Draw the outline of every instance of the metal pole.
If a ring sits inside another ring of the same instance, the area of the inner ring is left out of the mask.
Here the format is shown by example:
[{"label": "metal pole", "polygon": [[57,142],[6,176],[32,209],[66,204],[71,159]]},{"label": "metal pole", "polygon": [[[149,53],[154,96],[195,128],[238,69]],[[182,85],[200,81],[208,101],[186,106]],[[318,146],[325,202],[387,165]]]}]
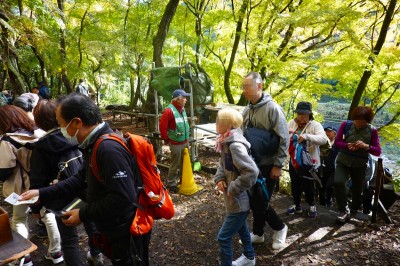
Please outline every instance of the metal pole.
[{"label": "metal pole", "polygon": [[[191,121],[191,128],[190,133],[191,131],[191,137],[194,138],[195,120],[194,112],[193,95],[193,89],[190,78],[189,80],[190,98],[190,103]],[[195,145],[196,147],[197,143],[192,142],[190,146],[191,150],[191,160],[193,161],[197,161],[196,150]],[[191,74],[189,70],[189,77],[191,77]]]},{"label": "metal pole", "polygon": [[[158,118],[159,114],[158,105],[158,92],[154,89],[155,106],[155,131],[158,132],[159,132],[159,123]],[[155,62],[153,62],[152,67],[154,70],[155,66]]]}]

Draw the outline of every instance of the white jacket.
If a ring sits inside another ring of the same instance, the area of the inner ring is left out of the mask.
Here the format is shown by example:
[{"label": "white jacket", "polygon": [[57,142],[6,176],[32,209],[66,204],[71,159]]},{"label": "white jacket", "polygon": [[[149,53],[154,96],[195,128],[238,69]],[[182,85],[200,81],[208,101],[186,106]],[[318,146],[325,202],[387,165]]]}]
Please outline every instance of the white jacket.
[{"label": "white jacket", "polygon": [[[304,128],[300,135],[307,140],[306,145],[307,143],[307,149],[316,163],[317,168],[320,164],[320,153],[319,146],[325,144],[329,140],[326,135],[322,125],[318,122],[314,120],[310,120],[308,124]],[[290,134],[290,138],[292,138],[293,134],[297,134],[298,126],[294,119],[289,121],[288,126]]]}]

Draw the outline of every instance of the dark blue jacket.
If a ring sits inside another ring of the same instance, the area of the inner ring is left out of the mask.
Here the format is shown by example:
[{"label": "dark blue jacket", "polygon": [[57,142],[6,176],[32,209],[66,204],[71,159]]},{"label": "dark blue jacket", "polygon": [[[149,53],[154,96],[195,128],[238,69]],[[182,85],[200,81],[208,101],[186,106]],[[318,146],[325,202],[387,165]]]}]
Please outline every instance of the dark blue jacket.
[{"label": "dark blue jacket", "polygon": [[[76,145],[72,145],[61,133],[60,129],[56,129],[49,132],[37,141],[33,146],[32,154],[30,160],[31,169],[30,174],[30,189],[36,189],[46,187],[55,180],[61,181],[70,177],[77,173],[82,166],[83,163],[82,154]],[[63,197],[58,197],[46,203],[46,208],[53,210],[60,210],[68,204],[69,204],[74,197],[74,193]],[[34,205],[30,207],[34,213],[38,213],[42,205]]]}]

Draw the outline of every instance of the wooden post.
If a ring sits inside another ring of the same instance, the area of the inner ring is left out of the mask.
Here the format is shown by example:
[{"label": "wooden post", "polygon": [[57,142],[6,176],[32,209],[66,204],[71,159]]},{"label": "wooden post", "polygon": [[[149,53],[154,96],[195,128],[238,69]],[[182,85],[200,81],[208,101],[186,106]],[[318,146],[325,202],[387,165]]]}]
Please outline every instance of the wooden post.
[{"label": "wooden post", "polygon": [[383,162],[382,158],[379,158],[378,161],[378,166],[376,179],[375,188],[374,198],[373,209],[371,220],[371,223],[375,223],[377,214],[379,200],[381,188],[382,187],[383,171]]}]

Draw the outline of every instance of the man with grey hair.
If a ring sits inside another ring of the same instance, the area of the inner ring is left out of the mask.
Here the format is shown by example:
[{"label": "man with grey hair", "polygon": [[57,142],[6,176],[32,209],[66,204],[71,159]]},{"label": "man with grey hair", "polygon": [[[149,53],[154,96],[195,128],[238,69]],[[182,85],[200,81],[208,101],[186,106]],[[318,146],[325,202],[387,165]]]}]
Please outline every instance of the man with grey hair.
[{"label": "man with grey hair", "polygon": [[[270,155],[266,154],[262,154],[257,164],[261,172],[262,176],[266,178],[266,184],[269,196],[270,198],[282,173],[282,168],[287,157],[287,152],[289,144],[289,133],[285,115],[281,107],[273,100],[271,96],[263,91],[263,86],[262,79],[259,73],[255,72],[251,72],[243,79],[243,94],[249,102],[243,112],[244,121],[243,126],[243,130],[248,139],[246,132],[249,128],[257,128],[267,131],[272,134],[276,134],[279,140],[278,148]],[[265,204],[260,201],[261,208],[252,208],[253,216],[253,233],[251,233],[251,238],[253,243],[260,243],[264,242],[264,231],[265,221],[269,224],[274,231],[272,238],[273,241],[272,246],[273,249],[281,249],[285,243],[288,228],[278,216],[270,204]]]},{"label": "man with grey hair", "polygon": [[184,148],[188,147],[189,131],[189,126],[186,113],[184,107],[187,101],[186,97],[191,95],[190,94],[181,89],[176,89],[173,93],[171,102],[164,111],[160,120],[159,126],[161,137],[164,141],[164,143],[169,145],[170,149],[170,167],[168,173],[166,185],[168,189],[171,193],[178,193],[178,183],[181,178],[182,173],[181,168],[182,168],[183,152]]}]

